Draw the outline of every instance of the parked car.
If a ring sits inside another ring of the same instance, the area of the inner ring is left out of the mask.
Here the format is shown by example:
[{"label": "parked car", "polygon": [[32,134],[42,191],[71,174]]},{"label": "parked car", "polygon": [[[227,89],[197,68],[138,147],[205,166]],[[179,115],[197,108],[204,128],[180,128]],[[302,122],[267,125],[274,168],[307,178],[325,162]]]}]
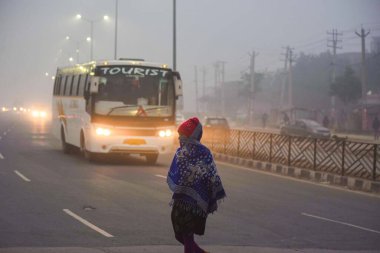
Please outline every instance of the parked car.
[{"label": "parked car", "polygon": [[223,117],[211,117],[209,116],[204,118],[203,127],[204,125],[204,134],[203,139],[206,141],[211,141],[219,143],[224,143],[229,142],[230,138],[230,129],[229,124],[227,119]]},{"label": "parked car", "polygon": [[327,128],[323,127],[322,125],[315,121],[306,119],[300,119],[291,123],[281,126],[280,130],[280,134],[302,136],[320,138],[330,138],[331,136],[331,131]]}]

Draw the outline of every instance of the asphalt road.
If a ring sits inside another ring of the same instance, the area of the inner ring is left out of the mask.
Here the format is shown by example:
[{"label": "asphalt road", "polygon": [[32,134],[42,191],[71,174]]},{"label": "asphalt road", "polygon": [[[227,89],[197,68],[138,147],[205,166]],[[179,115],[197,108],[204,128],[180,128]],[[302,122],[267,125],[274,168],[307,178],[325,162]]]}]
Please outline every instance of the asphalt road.
[{"label": "asphalt road", "polygon": [[[15,115],[2,113],[0,120],[0,249],[47,247],[120,247],[146,245],[178,245],[173,236],[170,220],[170,208],[168,204],[171,196],[165,180],[171,156],[160,157],[157,166],[147,166],[142,158],[132,157],[122,159],[110,158],[94,163],[87,162],[77,153],[66,155],[61,152],[59,142],[51,135],[48,123],[29,119],[23,115]],[[206,235],[195,239],[202,245],[271,247],[277,249],[327,249],[349,251],[369,250],[380,251],[380,197],[322,186],[263,173],[226,164],[218,163],[218,169],[228,196],[218,211],[207,220]]]}]

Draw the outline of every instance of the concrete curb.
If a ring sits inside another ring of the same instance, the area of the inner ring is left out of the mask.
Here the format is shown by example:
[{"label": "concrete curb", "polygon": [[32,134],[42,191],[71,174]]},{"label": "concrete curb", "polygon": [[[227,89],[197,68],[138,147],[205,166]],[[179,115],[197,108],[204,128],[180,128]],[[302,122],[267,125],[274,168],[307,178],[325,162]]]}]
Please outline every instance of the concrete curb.
[{"label": "concrete curb", "polygon": [[213,153],[214,157],[217,161],[220,161],[237,165],[250,168],[282,175],[310,181],[333,185],[347,188],[351,190],[363,191],[364,192],[378,194],[380,195],[380,182],[376,182],[369,180],[339,175],[327,172],[320,171],[316,171],[278,164],[235,157],[219,153]]}]

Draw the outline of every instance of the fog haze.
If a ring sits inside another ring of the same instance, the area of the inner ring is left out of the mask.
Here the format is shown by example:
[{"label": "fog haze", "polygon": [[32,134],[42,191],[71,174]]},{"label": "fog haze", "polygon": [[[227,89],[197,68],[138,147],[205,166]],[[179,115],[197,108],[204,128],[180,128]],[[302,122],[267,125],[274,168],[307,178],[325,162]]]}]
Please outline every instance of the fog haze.
[{"label": "fog haze", "polygon": [[[213,63],[219,60],[226,61],[225,81],[238,80],[249,65],[249,52],[255,51],[259,54],[256,60],[256,71],[273,71],[283,67],[282,56],[284,45],[294,47],[295,53],[317,54],[327,50],[327,31],[333,29],[343,32],[340,52],[357,52],[361,50],[359,37],[354,34],[355,30],[359,31],[362,26],[372,31],[368,38],[367,49],[371,36],[380,36],[380,1],[376,0],[239,0],[177,0],[177,70],[181,73],[184,84],[184,105],[186,111],[194,111],[194,66],[207,68],[207,86],[213,86]],[[11,106],[15,103],[50,103],[53,79],[57,66],[70,65],[69,58],[73,57],[75,64],[77,59],[75,51],[78,45],[79,51],[78,57],[79,62],[89,61],[90,56],[90,47],[86,39],[90,34],[90,23],[74,18],[79,13],[88,19],[99,20],[94,26],[94,59],[114,59],[114,36],[115,0],[0,0],[0,72],[1,80],[0,105]],[[148,61],[167,63],[172,67],[172,0],[119,0],[118,38],[117,57],[143,58]],[[101,20],[103,15],[109,15],[110,21]],[[66,40],[66,36],[70,36],[70,40]]]}]

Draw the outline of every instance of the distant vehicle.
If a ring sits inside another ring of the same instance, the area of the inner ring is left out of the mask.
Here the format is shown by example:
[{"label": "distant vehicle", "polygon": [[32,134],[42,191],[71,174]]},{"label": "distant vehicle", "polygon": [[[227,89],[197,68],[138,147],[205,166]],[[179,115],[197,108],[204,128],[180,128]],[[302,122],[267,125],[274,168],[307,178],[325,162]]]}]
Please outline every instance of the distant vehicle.
[{"label": "distant vehicle", "polygon": [[203,121],[204,129],[204,139],[207,141],[211,141],[219,143],[229,142],[230,138],[230,129],[229,124],[227,119],[223,117],[213,117],[209,116],[204,118],[204,123]]},{"label": "distant vehicle", "polygon": [[48,112],[47,114],[47,109],[45,107],[41,106],[36,106],[38,107],[34,107],[30,110],[31,109],[28,109],[31,114],[33,118],[38,118],[43,119],[47,118]]},{"label": "distant vehicle", "polygon": [[136,154],[144,156],[149,164],[155,164],[159,154],[169,153],[172,149],[175,128],[176,98],[182,95],[182,85],[179,73],[170,69],[167,65],[146,62],[135,59],[121,59],[92,62],[68,67],[57,68],[56,76],[53,91],[52,124],[53,134],[61,140],[63,152],[68,153],[72,147],[78,147],[87,159],[92,160],[100,154]]},{"label": "distant vehicle", "polygon": [[304,119],[300,119],[286,125],[281,126],[280,130],[280,134],[287,135],[292,135],[309,137],[322,138],[330,138],[331,136],[331,131],[327,128],[324,127],[317,122],[312,120]]},{"label": "distant vehicle", "polygon": [[1,109],[1,112],[8,112],[10,109],[7,107],[3,106]]}]

